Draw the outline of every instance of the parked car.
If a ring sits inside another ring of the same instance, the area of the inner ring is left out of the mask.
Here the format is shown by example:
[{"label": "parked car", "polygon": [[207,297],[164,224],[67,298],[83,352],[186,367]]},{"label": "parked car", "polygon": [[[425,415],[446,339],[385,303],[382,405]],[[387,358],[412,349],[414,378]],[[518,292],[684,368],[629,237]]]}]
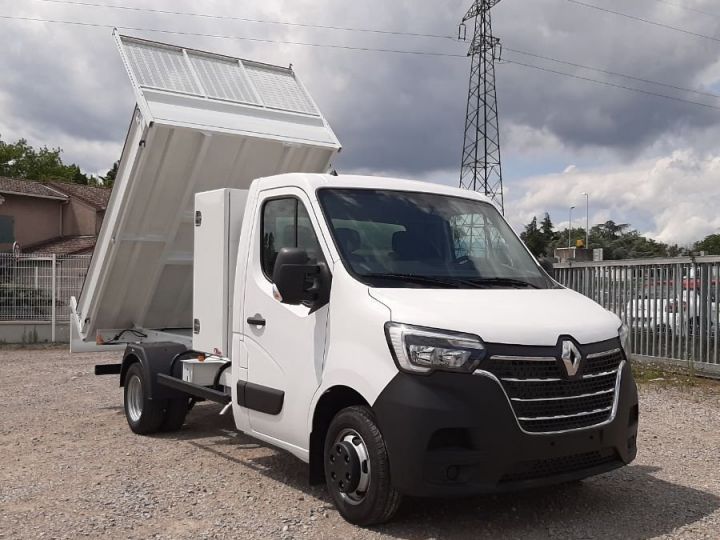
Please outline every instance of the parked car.
[{"label": "parked car", "polygon": [[666,295],[664,290],[647,291],[639,298],[632,299],[627,305],[628,325],[635,329],[641,329],[656,332],[672,332],[693,333],[702,326],[712,332],[716,330],[718,319],[718,304],[714,291],[710,291],[710,308],[707,314],[707,325],[701,325],[702,309],[702,301],[698,289],[684,289],[679,297],[675,291],[670,291],[670,295]]}]

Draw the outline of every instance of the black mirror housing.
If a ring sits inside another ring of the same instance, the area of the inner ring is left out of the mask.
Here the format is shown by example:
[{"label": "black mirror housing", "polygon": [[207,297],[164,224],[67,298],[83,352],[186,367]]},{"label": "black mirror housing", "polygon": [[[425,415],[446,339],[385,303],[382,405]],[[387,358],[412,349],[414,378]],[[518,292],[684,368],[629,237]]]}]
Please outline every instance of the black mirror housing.
[{"label": "black mirror housing", "polygon": [[273,271],[273,281],[281,297],[281,302],[290,305],[307,305],[313,312],[329,302],[330,274],[326,264],[311,262],[306,250],[301,248],[282,248],[278,254]]}]

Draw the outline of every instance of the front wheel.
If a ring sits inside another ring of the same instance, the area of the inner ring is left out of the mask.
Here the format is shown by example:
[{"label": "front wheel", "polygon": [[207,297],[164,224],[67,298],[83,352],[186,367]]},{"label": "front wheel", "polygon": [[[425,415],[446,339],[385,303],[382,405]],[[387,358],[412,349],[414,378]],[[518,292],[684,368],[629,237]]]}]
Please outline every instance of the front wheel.
[{"label": "front wheel", "polygon": [[361,406],[354,406],[342,410],[333,418],[326,435],[324,451],[324,468],[328,490],[341,515],[348,521],[356,525],[367,526],[386,522],[392,518],[401,503],[401,495],[391,484],[388,453],[381,433],[369,408]]}]

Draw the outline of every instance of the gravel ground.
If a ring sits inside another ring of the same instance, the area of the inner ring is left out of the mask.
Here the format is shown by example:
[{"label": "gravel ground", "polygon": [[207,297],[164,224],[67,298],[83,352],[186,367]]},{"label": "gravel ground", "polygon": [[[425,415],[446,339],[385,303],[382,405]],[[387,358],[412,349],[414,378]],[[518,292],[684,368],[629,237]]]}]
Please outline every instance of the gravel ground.
[{"label": "gravel ground", "polygon": [[122,410],[122,394],[115,377],[92,376],[94,363],[118,361],[117,354],[69,355],[64,349],[0,350],[0,450],[0,538],[348,538],[611,538],[634,539],[661,538],[720,538],[720,385],[682,388],[655,381],[641,385],[641,432],[638,458],[632,466],[580,483],[513,494],[451,501],[406,500],[394,523],[373,529],[358,529],[342,521],[322,489],[306,486],[306,466],[294,458],[232,431],[232,418],[218,416],[219,406],[199,404],[189,416],[187,425],[180,433],[140,438],[129,431]]}]

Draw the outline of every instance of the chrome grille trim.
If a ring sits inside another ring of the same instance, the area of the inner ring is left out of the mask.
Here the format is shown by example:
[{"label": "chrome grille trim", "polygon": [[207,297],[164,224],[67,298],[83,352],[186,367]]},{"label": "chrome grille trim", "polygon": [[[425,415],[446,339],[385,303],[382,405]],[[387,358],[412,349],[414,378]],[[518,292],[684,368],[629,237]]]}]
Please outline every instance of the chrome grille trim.
[{"label": "chrome grille trim", "polygon": [[541,357],[519,356],[494,355],[490,357],[491,360],[504,361],[515,361],[538,362],[545,362],[556,363],[557,359],[554,357]]},{"label": "chrome grille trim", "polygon": [[586,358],[589,359],[593,359],[602,358],[607,356],[611,356],[617,354],[621,352],[621,348],[617,348],[612,350],[596,353],[592,353],[587,355]]},{"label": "chrome grille trim", "polygon": [[[557,382],[565,380],[560,378],[525,378],[523,379],[515,378],[504,377],[500,380],[510,382]],[[602,377],[612,375],[617,373],[619,371],[617,369],[594,374],[587,374],[582,376],[581,379],[584,380]]]},{"label": "chrome grille trim", "polygon": [[583,375],[582,379],[589,379],[602,377],[617,374],[619,370],[619,369],[620,368],[616,369],[599,373]]},{"label": "chrome grille trim", "polygon": [[534,398],[530,399],[522,398],[511,398],[511,401],[516,402],[530,402],[553,401],[558,401],[565,400],[578,399],[598,396],[613,393],[615,389],[610,389],[602,391],[572,396],[553,397],[543,398]]},{"label": "chrome grille trim", "polygon": [[537,378],[529,379],[531,378],[523,379],[504,377],[499,380],[510,382],[558,382],[564,380],[560,378]]},{"label": "chrome grille trim", "polygon": [[589,411],[585,411],[578,413],[566,415],[559,415],[539,417],[518,417],[518,420],[525,421],[542,421],[559,419],[572,418],[587,416],[604,412],[610,411],[612,410],[612,406],[610,407],[602,408]]}]

